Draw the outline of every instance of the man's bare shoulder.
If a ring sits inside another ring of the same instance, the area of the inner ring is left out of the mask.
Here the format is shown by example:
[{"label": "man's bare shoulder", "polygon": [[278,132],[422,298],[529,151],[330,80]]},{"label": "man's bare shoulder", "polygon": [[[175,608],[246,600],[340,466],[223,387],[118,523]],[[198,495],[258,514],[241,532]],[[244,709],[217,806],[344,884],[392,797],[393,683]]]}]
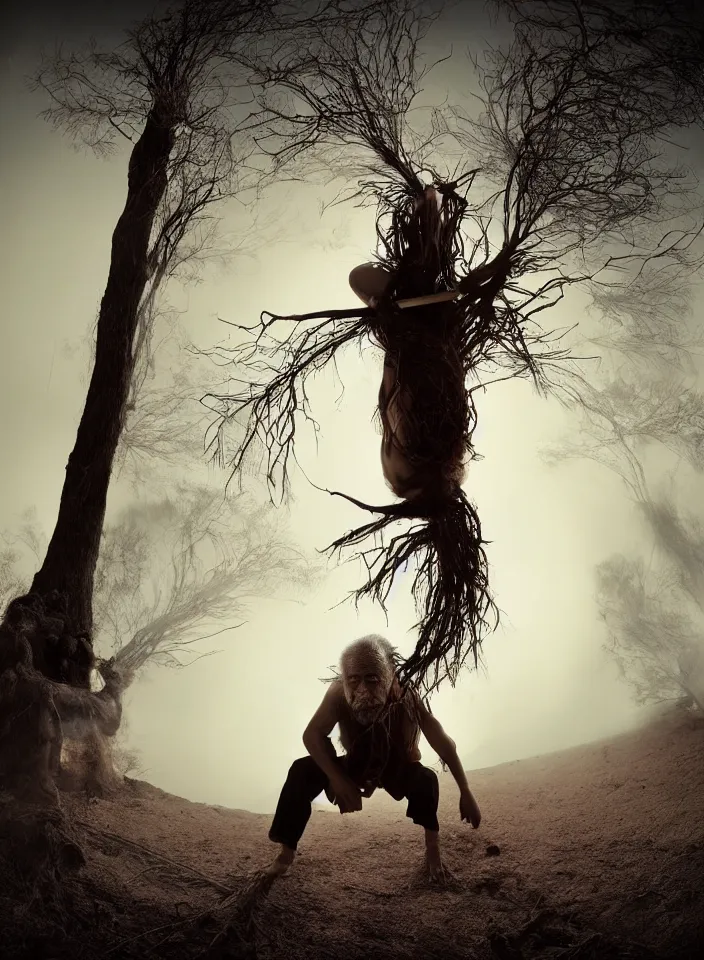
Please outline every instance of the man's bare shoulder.
[{"label": "man's bare shoulder", "polygon": [[342,712],[345,701],[343,686],[341,680],[334,680],[328,684],[325,693],[316,713],[327,721],[334,719],[335,723]]},{"label": "man's bare shoulder", "polygon": [[344,693],[341,682],[336,680],[329,684],[324,696],[307,727],[307,732],[317,732],[327,736],[340,721],[343,713]]},{"label": "man's bare shoulder", "polygon": [[347,703],[343,683],[341,679],[336,679],[330,683],[325,699],[328,701],[330,712],[335,715],[336,719],[339,721],[347,716]]}]

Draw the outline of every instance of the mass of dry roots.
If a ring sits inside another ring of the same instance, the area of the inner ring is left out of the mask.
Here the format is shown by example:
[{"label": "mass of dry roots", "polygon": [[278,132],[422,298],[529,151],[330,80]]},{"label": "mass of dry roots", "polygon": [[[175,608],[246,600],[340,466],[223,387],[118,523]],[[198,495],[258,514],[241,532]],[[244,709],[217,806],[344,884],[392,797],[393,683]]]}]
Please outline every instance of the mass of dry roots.
[{"label": "mass of dry roots", "polygon": [[[492,261],[470,271],[465,264],[461,225],[467,202],[458,192],[460,184],[434,184],[443,201],[439,211],[435,197],[411,170],[399,163],[400,181],[378,193],[380,211],[377,223],[381,254],[376,258],[392,277],[388,289],[373,307],[286,317],[263,314],[258,327],[248,329],[248,341],[235,350],[234,363],[255,376],[234,394],[210,398],[220,415],[220,438],[227,423],[247,415],[244,434],[231,460],[234,474],[265,447],[269,485],[287,490],[288,458],[294,446],[297,414],[316,424],[307,402],[306,379],[334,359],[344,345],[366,339],[379,346],[396,372],[396,386],[412,398],[405,425],[404,458],[414,472],[408,486],[421,487],[420,496],[381,506],[366,505],[348,494],[329,491],[378,516],[336,540],[325,550],[336,555],[353,546],[366,565],[369,579],[353,594],[357,600],[369,595],[384,606],[396,572],[408,563],[415,572],[412,590],[420,615],[417,647],[401,667],[400,678],[429,693],[446,676],[452,683],[469,656],[477,663],[483,637],[499,620],[489,589],[487,562],[478,513],[461,487],[466,463],[475,457],[472,438],[477,418],[472,389],[466,387],[480,364],[509,366],[511,377],[527,373],[540,380],[540,360],[555,359],[556,354],[536,353],[535,347],[545,339],[541,332],[527,333],[521,317],[502,292],[514,269],[520,273],[519,237],[512,238]],[[398,300],[456,289],[463,294],[453,301],[402,309]],[[392,528],[396,531],[387,541],[382,535]],[[383,399],[379,415],[384,423]]]}]

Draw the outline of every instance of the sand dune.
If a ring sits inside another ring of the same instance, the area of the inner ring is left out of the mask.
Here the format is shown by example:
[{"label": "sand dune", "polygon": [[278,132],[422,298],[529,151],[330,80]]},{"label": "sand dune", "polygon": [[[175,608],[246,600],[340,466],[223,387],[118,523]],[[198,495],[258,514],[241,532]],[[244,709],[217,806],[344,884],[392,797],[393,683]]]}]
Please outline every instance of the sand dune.
[{"label": "sand dune", "polygon": [[253,916],[237,914],[236,933],[249,926],[241,943],[230,931],[223,947],[207,948],[243,900],[237,896],[276,851],[266,838],[270,817],[189,802],[132,780],[119,795],[93,802],[66,796],[63,805],[75,820],[88,865],[64,883],[64,902],[52,914],[46,903],[26,917],[3,898],[3,956],[42,958],[245,957],[341,960],[369,958],[508,958],[656,958],[702,960],[704,950],[704,721],[674,710],[638,731],[558,753],[471,772],[470,782],[484,813],[478,832],[459,821],[457,788],[449,775],[441,775],[440,822],[446,860],[456,880],[443,890],[427,885],[422,874],[422,831],[405,818],[405,807],[378,791],[359,814],[348,816],[316,807],[292,870],[265,895],[251,898]]}]

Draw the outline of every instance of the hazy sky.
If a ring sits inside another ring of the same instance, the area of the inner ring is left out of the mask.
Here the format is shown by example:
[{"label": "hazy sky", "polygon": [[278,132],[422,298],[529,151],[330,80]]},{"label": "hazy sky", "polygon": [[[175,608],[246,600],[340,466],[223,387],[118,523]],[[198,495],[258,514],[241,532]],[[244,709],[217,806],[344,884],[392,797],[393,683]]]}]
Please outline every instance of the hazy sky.
[{"label": "hazy sky", "polygon": [[[503,627],[485,643],[488,675],[465,673],[455,689],[444,688],[431,703],[469,766],[487,765],[596,738],[635,722],[637,712],[600,647],[603,639],[593,600],[593,566],[615,550],[629,550],[640,533],[619,481],[592,463],[546,469],[538,452],[572,426],[557,402],[540,399],[526,381],[496,385],[480,402],[476,446],[484,459],[470,466],[466,488],[478,505],[489,547],[493,589],[503,613]],[[67,460],[84,400],[84,357],[76,348],[96,313],[106,278],[111,234],[126,193],[125,153],[104,161],[77,150],[37,116],[45,102],[22,85],[42,45],[61,39],[68,47],[92,33],[108,44],[126,13],[97,6],[91,20],[77,6],[23,3],[3,36],[0,90],[1,317],[0,400],[4,468],[0,475],[0,525],[11,526],[20,512],[33,504],[47,532],[53,527]],[[142,752],[147,780],[190,799],[264,811],[272,810],[290,762],[302,753],[301,732],[325,691],[319,680],[347,642],[366,632],[383,632],[405,652],[412,650],[414,614],[406,580],[395,586],[388,627],[377,607],[332,606],[361,581],[360,566],[351,564],[334,572],[306,603],[261,602],[252,607],[249,625],[231,634],[226,651],[181,671],[154,670],[135,684],[125,700],[130,742]],[[285,313],[356,304],[346,279],[351,268],[370,257],[375,239],[372,213],[339,207],[319,219],[320,189],[290,186],[269,198],[266,214],[282,217],[282,239],[253,258],[238,257],[230,267],[209,267],[199,285],[170,292],[192,337],[203,347],[223,339],[227,332],[215,315],[248,322],[263,309]],[[297,457],[314,483],[376,503],[388,496],[379,465],[379,439],[370,422],[378,389],[382,357],[369,349],[362,358],[353,350],[340,364],[345,393],[326,374],[314,391],[315,411],[322,428],[318,452],[310,438],[301,441]],[[298,475],[290,529],[303,547],[321,548],[360,519],[358,510],[315,490]],[[460,48],[490,33],[479,13],[474,21],[456,19],[446,33],[456,41],[457,65],[443,75],[466,83],[467,69]],[[581,300],[571,296],[549,318],[554,326],[571,324],[580,316]],[[243,231],[235,209],[224,229]],[[127,502],[123,493],[111,499],[111,509]],[[129,13],[145,4],[121,4]],[[425,760],[437,759],[426,745]],[[445,34],[433,40],[441,50]]]}]

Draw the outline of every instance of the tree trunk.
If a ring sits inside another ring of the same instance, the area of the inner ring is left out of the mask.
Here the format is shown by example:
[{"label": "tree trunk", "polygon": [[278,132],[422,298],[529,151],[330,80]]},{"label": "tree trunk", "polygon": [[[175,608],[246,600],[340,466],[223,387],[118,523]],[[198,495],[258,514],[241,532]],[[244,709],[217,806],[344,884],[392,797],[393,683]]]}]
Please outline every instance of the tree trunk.
[{"label": "tree trunk", "polygon": [[149,241],[154,218],[167,186],[167,165],[174,140],[173,127],[159,121],[159,111],[153,107],[141,136],[133,149],[129,165],[127,201],[112,236],[111,259],[107,285],[101,302],[97,331],[95,362],[74,448],[69,456],[57,520],[42,567],[34,577],[31,592],[45,597],[55,590],[66,599],[66,613],[72,634],[91,632],[93,581],[103,525],[111,471],[122,428],[133,365],[133,348],[139,306],[148,278]]},{"label": "tree trunk", "polygon": [[167,187],[168,163],[175,139],[173,113],[154,104],[129,161],[127,201],[113,233],[109,274],[99,313],[94,367],[74,447],[68,461],[57,520],[42,567],[35,575],[29,595],[10,602],[0,629],[0,786],[19,796],[34,793],[54,800],[64,722],[83,722],[109,736],[116,732],[121,713],[122,682],[110,682],[100,694],[90,693],[90,675],[95,662],[91,639],[93,583],[114,456],[119,441],[133,367],[134,342],[139,307],[149,276],[149,245],[154,219]]}]

